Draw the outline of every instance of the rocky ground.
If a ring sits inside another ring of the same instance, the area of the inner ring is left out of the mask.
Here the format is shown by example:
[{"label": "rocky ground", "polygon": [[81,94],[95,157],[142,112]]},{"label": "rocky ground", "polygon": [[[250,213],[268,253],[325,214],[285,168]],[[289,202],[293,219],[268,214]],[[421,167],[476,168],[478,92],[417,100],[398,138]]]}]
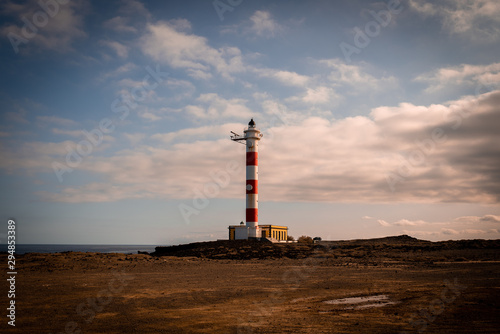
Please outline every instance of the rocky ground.
[{"label": "rocky ground", "polygon": [[420,240],[405,235],[375,239],[339,241],[322,241],[315,243],[276,243],[240,240],[230,241],[216,241],[195,243],[164,247],[156,247],[156,251],[150,255],[157,256],[196,257],[200,258],[241,260],[250,259],[279,259],[283,258],[300,259],[311,257],[324,259],[333,264],[349,262],[377,265],[396,261],[415,262],[452,261],[475,260],[498,260],[498,251],[500,247],[500,240],[469,240],[434,242]]},{"label": "rocky ground", "polygon": [[[275,244],[221,241],[168,248],[159,247],[153,255],[139,254],[68,253],[18,255],[16,286],[16,328],[7,325],[6,311],[0,329],[4,333],[273,333],[499,333],[500,324],[500,241],[471,240],[434,243],[401,236],[381,239],[328,242],[317,244]],[[8,285],[4,279],[1,303],[6,309]],[[1,254],[0,259],[7,264],[7,255]]]}]

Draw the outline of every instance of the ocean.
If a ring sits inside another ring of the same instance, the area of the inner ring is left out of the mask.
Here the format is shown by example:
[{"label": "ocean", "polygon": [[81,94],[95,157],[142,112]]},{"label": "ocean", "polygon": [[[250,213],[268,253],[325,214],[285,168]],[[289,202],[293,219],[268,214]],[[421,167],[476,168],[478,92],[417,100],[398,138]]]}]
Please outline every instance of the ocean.
[{"label": "ocean", "polygon": [[[31,252],[42,253],[53,253],[70,251],[81,252],[90,252],[113,253],[136,254],[140,251],[143,252],[153,252],[158,245],[93,245],[71,244],[16,244],[15,254],[23,254]],[[2,244],[0,247],[0,252],[7,252],[8,249],[6,244]]]}]

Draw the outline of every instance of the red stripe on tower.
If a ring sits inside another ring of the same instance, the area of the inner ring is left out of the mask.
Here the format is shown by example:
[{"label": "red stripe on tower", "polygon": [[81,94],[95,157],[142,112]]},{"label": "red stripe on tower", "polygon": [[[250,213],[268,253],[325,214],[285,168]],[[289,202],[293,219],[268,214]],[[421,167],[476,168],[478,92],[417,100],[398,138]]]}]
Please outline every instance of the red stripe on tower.
[{"label": "red stripe on tower", "polygon": [[251,152],[247,151],[246,154],[246,165],[249,166],[258,166],[258,152]]},{"label": "red stripe on tower", "polygon": [[256,208],[247,208],[246,211],[246,221],[249,222],[258,222],[258,209]]},{"label": "red stripe on tower", "polygon": [[258,180],[247,180],[246,183],[247,184],[246,189],[246,194],[258,194]]}]

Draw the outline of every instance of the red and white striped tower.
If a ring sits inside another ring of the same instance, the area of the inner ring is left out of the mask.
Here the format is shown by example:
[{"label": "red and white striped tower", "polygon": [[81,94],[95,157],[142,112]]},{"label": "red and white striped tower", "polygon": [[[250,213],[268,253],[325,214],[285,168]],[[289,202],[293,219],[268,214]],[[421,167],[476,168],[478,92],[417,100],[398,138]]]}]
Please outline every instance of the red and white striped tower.
[{"label": "red and white striped tower", "polygon": [[260,131],[256,128],[255,123],[252,118],[248,125],[248,128],[244,130],[244,135],[243,137],[236,134],[230,138],[235,141],[244,140],[246,141],[246,225],[248,233],[248,238],[259,238],[258,215],[258,142],[263,136]]}]

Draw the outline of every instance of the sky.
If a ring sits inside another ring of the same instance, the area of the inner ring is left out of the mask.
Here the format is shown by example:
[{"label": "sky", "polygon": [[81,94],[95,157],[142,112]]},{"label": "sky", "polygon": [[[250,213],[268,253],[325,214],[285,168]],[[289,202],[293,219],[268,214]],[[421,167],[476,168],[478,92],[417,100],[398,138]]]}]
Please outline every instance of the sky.
[{"label": "sky", "polygon": [[70,1],[66,0],[18,1],[6,0],[0,6],[0,86],[0,211],[2,223],[0,242],[5,243],[8,219],[15,218],[17,243],[88,244],[172,244],[228,238],[228,225],[237,224],[245,218],[245,147],[229,139],[230,131],[241,133],[252,117],[264,136],[259,144],[259,224],[287,225],[291,236],[307,235],[328,240],[371,238],[405,234],[424,240],[476,239],[500,239],[500,2],[493,0],[286,1],[217,0],[213,1]]}]

